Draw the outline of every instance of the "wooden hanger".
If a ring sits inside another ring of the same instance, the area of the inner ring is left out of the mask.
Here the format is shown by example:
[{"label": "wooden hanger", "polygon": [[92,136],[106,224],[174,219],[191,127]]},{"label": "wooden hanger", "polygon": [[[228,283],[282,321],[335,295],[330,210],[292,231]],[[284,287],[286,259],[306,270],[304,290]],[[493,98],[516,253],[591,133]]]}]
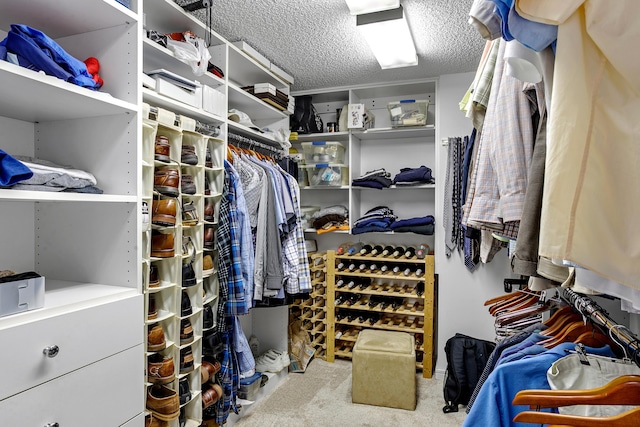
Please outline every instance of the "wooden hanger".
[{"label": "wooden hanger", "polygon": [[[585,325],[580,322],[576,322],[569,325],[566,329],[562,330],[559,334],[552,337],[536,343],[546,348],[552,348],[561,343],[574,341],[583,334],[586,333],[593,334],[597,332],[592,325]],[[546,333],[546,329],[544,332]]]},{"label": "wooden hanger", "polygon": [[530,294],[523,292],[519,294],[510,299],[501,301],[489,307],[489,313],[494,316],[499,312],[510,307],[513,307],[530,298]]},{"label": "wooden hanger", "polygon": [[[513,405],[529,405],[531,409],[554,408],[565,406],[592,404],[605,405],[640,405],[640,375],[626,375],[618,377],[604,386],[598,388],[585,390],[524,390],[517,393],[513,401]],[[627,427],[635,427],[640,425],[640,408],[635,408],[618,415],[609,417],[592,417],[551,413],[535,411],[525,411],[516,415],[513,422],[519,422],[537,424],[548,424],[557,426],[592,427],[606,426]]]},{"label": "wooden hanger", "polygon": [[517,291],[501,295],[490,299],[485,301],[484,306],[492,305],[498,303],[502,301],[511,299],[520,295],[524,292],[519,290]]},{"label": "wooden hanger", "polygon": [[556,323],[543,331],[545,335],[549,336],[553,336],[557,335],[567,328],[570,324],[578,323],[583,324],[582,317],[576,313],[571,314],[567,315],[563,318],[559,318]]},{"label": "wooden hanger", "polygon": [[551,315],[543,324],[549,327],[553,326],[554,323],[563,318],[573,313],[574,313],[572,307],[567,305],[558,310]]}]

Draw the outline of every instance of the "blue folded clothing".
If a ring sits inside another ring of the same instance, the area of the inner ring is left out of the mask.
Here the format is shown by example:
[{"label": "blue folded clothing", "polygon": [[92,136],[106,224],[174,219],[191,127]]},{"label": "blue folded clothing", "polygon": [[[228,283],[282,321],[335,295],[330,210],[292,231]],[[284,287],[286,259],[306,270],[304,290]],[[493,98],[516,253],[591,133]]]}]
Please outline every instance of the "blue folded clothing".
[{"label": "blue folded clothing", "polygon": [[33,172],[24,164],[7,153],[0,149],[0,186],[11,186],[16,184],[19,182],[29,179],[33,176]]},{"label": "blue folded clothing", "polygon": [[435,224],[426,224],[424,225],[406,226],[393,228],[394,233],[412,233],[424,235],[434,235]]},{"label": "blue folded clothing", "polygon": [[403,182],[431,182],[432,178],[432,173],[431,169],[423,165],[418,168],[402,168],[399,173],[395,176],[393,181],[394,183]]},{"label": "blue folded clothing", "polygon": [[369,232],[382,232],[391,231],[389,227],[383,227],[374,225],[370,225],[368,226],[360,227],[356,227],[352,228],[351,233],[355,235],[357,234],[361,234]]},{"label": "blue folded clothing", "polygon": [[389,178],[382,176],[371,176],[371,177],[355,179],[352,181],[352,185],[355,186],[374,188],[382,189],[383,188],[387,188],[391,186],[393,182]]},{"label": "blue folded clothing", "polygon": [[435,221],[433,215],[428,215],[423,217],[417,217],[395,221],[391,226],[392,230],[393,229],[404,227],[418,226],[423,225],[434,224]]}]

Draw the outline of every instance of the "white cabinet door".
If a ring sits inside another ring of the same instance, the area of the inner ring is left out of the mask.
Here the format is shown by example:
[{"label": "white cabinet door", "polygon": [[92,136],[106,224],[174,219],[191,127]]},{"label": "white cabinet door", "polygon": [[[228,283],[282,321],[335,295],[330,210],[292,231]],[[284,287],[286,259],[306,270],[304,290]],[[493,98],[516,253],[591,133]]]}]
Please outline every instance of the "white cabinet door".
[{"label": "white cabinet door", "polygon": [[141,413],[144,406],[143,365],[143,351],[142,344],[132,348],[24,392],[0,402],[0,418],[2,426],[41,427],[57,424],[61,427],[113,427],[122,425]]},{"label": "white cabinet door", "polygon": [[[139,344],[143,342],[142,329],[132,325],[139,325],[143,311],[143,299],[141,294],[129,298],[47,318],[0,331],[0,341],[2,345],[0,356],[0,370],[3,379],[0,383],[0,400],[10,396]],[[43,354],[44,348],[51,348],[51,357]],[[53,357],[53,346],[57,346],[58,352]]]}]

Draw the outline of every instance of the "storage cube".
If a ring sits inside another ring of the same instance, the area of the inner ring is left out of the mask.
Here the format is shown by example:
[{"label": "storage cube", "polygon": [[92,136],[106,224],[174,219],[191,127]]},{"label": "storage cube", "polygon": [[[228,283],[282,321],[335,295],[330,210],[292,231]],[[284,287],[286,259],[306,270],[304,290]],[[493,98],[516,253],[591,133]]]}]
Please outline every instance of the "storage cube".
[{"label": "storage cube", "polygon": [[413,335],[405,332],[364,329],[359,334],[352,355],[352,402],[380,406],[412,410],[416,408],[416,366],[415,343]]},{"label": "storage cube", "polygon": [[388,103],[388,108],[391,118],[391,123],[393,127],[412,126],[426,126],[429,101],[427,100],[399,100],[401,101]]},{"label": "storage cube", "polygon": [[312,227],[310,222],[312,215],[316,212],[320,210],[320,206],[301,206],[300,208],[301,216],[302,228],[305,229]]},{"label": "storage cube", "polygon": [[42,308],[44,306],[45,290],[45,277],[41,277],[25,278],[13,281],[8,281],[0,284],[0,317],[21,312]]},{"label": "storage cube", "polygon": [[333,141],[315,141],[311,142],[303,142],[302,145],[305,162],[307,164],[330,163],[337,163],[341,164],[344,163],[344,159],[345,149],[344,145],[339,142]]},{"label": "storage cube", "polygon": [[305,165],[301,167],[305,169],[307,176],[307,180],[310,186],[319,187],[339,187],[343,185],[343,175],[345,178],[348,174],[347,167],[341,164],[324,164]]}]

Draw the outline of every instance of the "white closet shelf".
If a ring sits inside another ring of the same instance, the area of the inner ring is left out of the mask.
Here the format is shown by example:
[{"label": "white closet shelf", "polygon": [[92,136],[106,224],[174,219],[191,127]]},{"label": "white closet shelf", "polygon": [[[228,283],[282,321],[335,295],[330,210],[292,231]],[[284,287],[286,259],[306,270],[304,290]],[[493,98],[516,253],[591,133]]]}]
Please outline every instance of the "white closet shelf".
[{"label": "white closet shelf", "polygon": [[301,185],[300,190],[348,190],[350,186],[346,185],[342,185],[344,186],[302,186]]},{"label": "white closet shelf", "polygon": [[244,112],[249,115],[254,124],[258,125],[260,124],[256,122],[267,121],[271,122],[284,119],[288,117],[288,115],[247,92],[239,87],[231,84],[228,87],[229,107],[234,108]]},{"label": "white closet shelf", "polygon": [[[342,141],[347,142],[349,138],[349,131],[331,132],[308,134],[298,134],[298,142],[302,142],[325,141]],[[295,143],[297,141],[291,141]]]},{"label": "white closet shelf", "polygon": [[412,138],[435,136],[435,126],[431,125],[426,125],[428,126],[400,128],[376,128],[365,130],[352,130],[353,134],[360,140],[376,140],[389,139]]},{"label": "white closet shelf", "polygon": [[[387,188],[383,188],[382,191],[387,190],[410,190],[431,189],[435,189],[437,185],[433,184],[424,184],[420,185],[408,185],[404,186],[400,185],[392,185]],[[381,191],[376,188],[362,187],[358,186],[354,186],[351,188],[355,191],[356,190],[372,190]]]},{"label": "white closet shelf", "polygon": [[143,101],[153,106],[161,107],[169,110],[201,121],[207,123],[221,124],[225,119],[201,109],[186,104],[172,99],[147,88],[142,87]]},{"label": "white closet shelf", "polygon": [[256,83],[270,83],[280,89],[289,86],[283,80],[276,76],[269,70],[249,56],[240,49],[234,45],[229,44],[229,65],[228,70],[230,79],[240,87],[252,85]]},{"label": "white closet shelf", "polygon": [[45,302],[43,308],[24,312],[1,318],[0,329],[7,329],[24,323],[54,316],[61,313],[67,313],[71,308],[78,310],[139,295],[138,291],[134,288],[87,283],[82,283],[51,279],[45,276]]},{"label": "white closet shelf", "polygon": [[45,75],[5,61],[0,61],[0,99],[4,100],[0,107],[0,115],[20,120],[32,122],[39,122],[122,114],[135,114],[138,109],[136,105],[113,97],[106,93],[95,91],[72,84],[52,76]]},{"label": "white closet shelf", "polygon": [[196,80],[203,84],[213,87],[217,87],[225,84],[224,80],[211,73],[207,72],[200,76],[194,74],[191,67],[176,57],[172,51],[144,37],[143,42],[143,46],[144,68],[147,72],[158,69],[165,69],[179,75],[184,76],[192,80]]},{"label": "white closet shelf", "polygon": [[88,202],[92,203],[96,202],[113,203],[137,203],[137,196],[122,195],[102,194],[76,193],[68,192],[57,192],[35,191],[22,190],[0,189],[0,200],[5,201],[33,201],[38,202],[42,201],[69,202]]},{"label": "white closet shelf", "polygon": [[[231,120],[227,120],[229,128],[229,132],[241,135],[276,148],[281,149],[280,143],[268,137],[264,134],[247,127]],[[233,141],[229,142],[233,145]]]},{"label": "white closet shelf", "polygon": [[[332,233],[344,234],[348,234],[351,232],[348,230],[336,230],[326,233],[322,233],[322,235],[324,235]],[[304,230],[305,233],[317,234],[317,230],[313,228],[309,228]]]},{"label": "white closet shelf", "polygon": [[[23,23],[44,32],[50,37],[55,39],[117,26],[137,22],[138,18],[137,14],[123,6],[114,0],[103,0],[95,2],[91,7],[79,7],[77,0],[58,0],[53,2],[49,0],[31,0],[27,2],[23,0],[2,0],[2,14],[0,14],[0,28],[7,31],[13,23]],[[69,13],[70,9],[74,13]]]}]

